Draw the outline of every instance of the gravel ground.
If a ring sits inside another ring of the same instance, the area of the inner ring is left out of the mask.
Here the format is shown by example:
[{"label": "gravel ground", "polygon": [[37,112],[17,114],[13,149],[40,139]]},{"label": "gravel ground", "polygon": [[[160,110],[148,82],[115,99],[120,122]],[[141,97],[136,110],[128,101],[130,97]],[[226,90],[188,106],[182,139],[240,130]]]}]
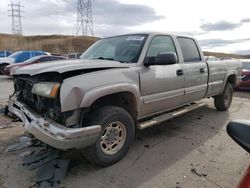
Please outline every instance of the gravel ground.
[{"label": "gravel ground", "polygon": [[[250,162],[250,157],[245,151],[230,139],[226,132],[226,126],[229,121],[235,119],[249,119],[250,115],[250,95],[249,91],[236,91],[234,99],[231,107],[228,112],[218,112],[213,108],[212,101],[208,101],[208,106],[204,107],[162,124],[158,126],[137,132],[135,141],[127,155],[121,161],[114,165],[106,168],[100,168],[92,165],[73,152],[75,162],[73,166],[69,169],[67,178],[62,182],[62,186],[67,188],[94,187],[155,187],[186,188],[217,187],[230,188],[236,186]],[[35,171],[29,171],[21,166],[21,154],[29,149],[13,152],[5,152],[7,146],[14,143],[24,132],[24,130],[21,123],[12,122],[11,119],[0,114],[0,188],[26,188],[32,185],[32,181],[35,175]],[[12,89],[11,80],[0,77],[0,104],[5,104]]]}]

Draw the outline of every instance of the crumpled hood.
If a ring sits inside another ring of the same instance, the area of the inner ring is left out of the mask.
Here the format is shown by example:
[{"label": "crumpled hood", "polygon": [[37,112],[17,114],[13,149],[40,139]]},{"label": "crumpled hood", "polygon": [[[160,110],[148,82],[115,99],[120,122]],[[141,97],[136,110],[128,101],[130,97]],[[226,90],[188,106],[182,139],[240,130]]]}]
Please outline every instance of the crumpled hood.
[{"label": "crumpled hood", "polygon": [[14,63],[14,58],[0,58],[0,64],[5,63],[10,63],[8,64]]},{"label": "crumpled hood", "polygon": [[132,65],[128,63],[121,63],[116,61],[102,60],[96,60],[98,59],[90,60],[82,59],[80,60],[66,60],[54,61],[46,62],[35,64],[30,65],[19,68],[10,73],[13,75],[27,74],[31,76],[43,73],[52,72],[62,73],[77,70],[95,69],[102,68],[124,68],[129,67]]}]

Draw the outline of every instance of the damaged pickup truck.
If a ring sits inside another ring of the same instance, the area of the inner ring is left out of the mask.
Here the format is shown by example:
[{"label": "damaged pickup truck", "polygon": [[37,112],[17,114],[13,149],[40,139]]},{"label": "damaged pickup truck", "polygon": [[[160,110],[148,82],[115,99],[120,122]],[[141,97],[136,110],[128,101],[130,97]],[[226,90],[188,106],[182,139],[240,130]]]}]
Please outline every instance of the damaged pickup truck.
[{"label": "damaged pickup truck", "polygon": [[127,152],[134,138],[136,129],[142,129],[153,126],[167,120],[202,106],[202,102],[194,103],[204,98],[213,97],[216,109],[220,111],[227,110],[230,106],[232,100],[234,89],[241,77],[242,65],[236,61],[204,62],[203,55],[196,40],[190,37],[159,33],[139,33],[105,38],[98,41],[94,44],[82,55],[80,60],[64,60],[59,62],[45,63],[27,66],[16,70],[12,74],[14,78],[14,94],[10,97],[9,106],[9,111],[16,115],[22,120],[27,131],[37,139],[51,146],[62,150],[79,149],[87,159],[98,165],[107,166],[119,161]]}]

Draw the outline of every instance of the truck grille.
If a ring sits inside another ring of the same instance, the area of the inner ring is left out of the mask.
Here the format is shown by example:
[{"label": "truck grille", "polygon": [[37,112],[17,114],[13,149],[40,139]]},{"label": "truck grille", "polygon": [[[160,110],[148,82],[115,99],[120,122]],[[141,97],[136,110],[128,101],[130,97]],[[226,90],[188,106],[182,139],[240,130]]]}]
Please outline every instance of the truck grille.
[{"label": "truck grille", "polygon": [[18,99],[26,104],[33,109],[37,111],[36,106],[36,95],[31,92],[34,84],[36,84],[35,83],[29,80],[19,79],[15,79],[14,82],[15,93],[17,94]]},{"label": "truck grille", "polygon": [[65,114],[67,115],[68,113],[61,113],[60,102],[59,98],[55,99],[48,98],[40,96],[37,95],[32,93],[32,89],[35,83],[39,82],[40,80],[20,77],[14,79],[14,83],[15,93],[17,95],[17,99],[22,102],[29,106],[32,109],[39,114],[45,116],[43,117],[48,117],[53,120],[54,120],[59,123],[63,124],[65,121],[65,117],[64,119]]}]

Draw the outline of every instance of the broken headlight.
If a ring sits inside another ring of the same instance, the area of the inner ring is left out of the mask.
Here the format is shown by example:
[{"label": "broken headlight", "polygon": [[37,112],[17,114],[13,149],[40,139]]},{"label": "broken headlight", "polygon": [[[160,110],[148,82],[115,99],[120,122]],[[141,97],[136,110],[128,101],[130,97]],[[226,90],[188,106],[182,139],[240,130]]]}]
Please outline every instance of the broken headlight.
[{"label": "broken headlight", "polygon": [[39,82],[41,83],[37,83],[33,86],[32,91],[32,93],[37,94],[37,95],[51,98],[56,98],[59,92],[60,84],[55,82]]}]

